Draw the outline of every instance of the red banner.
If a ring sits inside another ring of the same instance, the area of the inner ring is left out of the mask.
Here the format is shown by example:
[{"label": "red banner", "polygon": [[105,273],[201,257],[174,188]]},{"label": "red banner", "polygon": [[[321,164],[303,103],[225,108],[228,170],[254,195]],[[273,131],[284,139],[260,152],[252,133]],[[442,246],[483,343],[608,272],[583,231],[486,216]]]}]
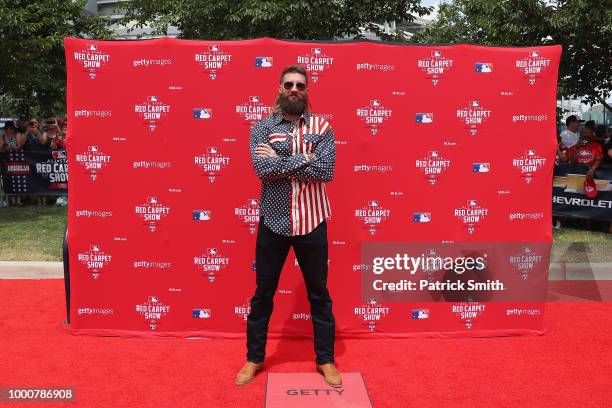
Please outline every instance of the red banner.
[{"label": "red banner", "polygon": [[[187,336],[242,337],[255,283],[255,233],[259,215],[259,182],[252,168],[248,145],[250,125],[270,114],[278,90],[279,74],[286,65],[301,64],[308,69],[312,111],[324,115],[334,128],[337,153],[335,178],[327,186],[333,216],[329,220],[329,285],[339,336],[475,336],[543,333],[543,303],[486,303],[380,302],[360,297],[361,242],[551,242],[551,213],[552,177],[556,145],[555,104],[560,47],[501,48],[472,46],[425,46],[387,45],[365,42],[333,43],[288,42],[269,39],[223,42],[162,39],[142,41],[65,40],[68,76],[69,159],[71,176],[69,203],[69,243],[72,293],[71,316],[73,333],[133,336]],[[283,270],[270,327],[270,337],[310,335],[312,330],[306,292],[292,252]]]}]

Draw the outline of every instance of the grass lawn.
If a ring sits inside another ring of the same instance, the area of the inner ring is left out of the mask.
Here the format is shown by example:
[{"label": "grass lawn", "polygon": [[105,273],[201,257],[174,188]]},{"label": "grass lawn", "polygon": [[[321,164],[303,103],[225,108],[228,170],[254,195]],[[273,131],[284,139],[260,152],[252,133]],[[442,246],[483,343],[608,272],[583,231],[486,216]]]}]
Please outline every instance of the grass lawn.
[{"label": "grass lawn", "polygon": [[[31,205],[23,207],[12,207],[0,208],[0,260],[19,260],[62,261],[62,242],[64,231],[67,221],[67,207],[52,206],[40,207]],[[600,262],[612,262],[612,234],[568,228],[563,228],[559,230],[552,230],[555,243],[552,257],[553,261],[583,262],[588,259]]]},{"label": "grass lawn", "polygon": [[67,207],[55,206],[40,207],[36,206],[27,206],[23,207],[10,207],[0,208],[0,260],[10,261],[23,260],[50,261],[62,261],[62,243],[64,232],[67,222]]}]

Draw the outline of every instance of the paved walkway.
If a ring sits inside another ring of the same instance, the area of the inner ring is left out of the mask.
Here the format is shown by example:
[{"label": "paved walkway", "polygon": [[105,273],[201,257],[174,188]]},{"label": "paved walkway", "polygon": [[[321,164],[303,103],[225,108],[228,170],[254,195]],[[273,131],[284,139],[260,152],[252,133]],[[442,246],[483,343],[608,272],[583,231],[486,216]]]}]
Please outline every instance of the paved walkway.
[{"label": "paved walkway", "polygon": [[[58,279],[63,278],[63,262],[57,262],[5,261],[0,261],[0,279]],[[549,276],[549,280],[555,281],[562,280],[612,280],[612,263],[552,263],[550,267]]]},{"label": "paved walkway", "polygon": [[58,279],[64,277],[63,266],[63,262],[51,262],[29,261],[0,261],[0,279]]}]

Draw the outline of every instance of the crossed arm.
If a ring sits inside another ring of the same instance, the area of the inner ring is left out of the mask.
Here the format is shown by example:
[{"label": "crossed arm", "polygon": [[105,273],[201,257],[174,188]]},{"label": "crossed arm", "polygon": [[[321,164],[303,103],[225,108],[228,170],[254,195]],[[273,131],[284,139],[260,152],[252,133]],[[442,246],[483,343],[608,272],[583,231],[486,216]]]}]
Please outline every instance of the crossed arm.
[{"label": "crossed arm", "polygon": [[329,126],[314,150],[311,154],[300,153],[289,156],[279,156],[267,142],[268,132],[257,124],[252,128],[250,138],[250,147],[254,170],[260,179],[266,181],[282,179],[294,179],[302,181],[331,181],[333,177],[336,154],[333,131]]}]

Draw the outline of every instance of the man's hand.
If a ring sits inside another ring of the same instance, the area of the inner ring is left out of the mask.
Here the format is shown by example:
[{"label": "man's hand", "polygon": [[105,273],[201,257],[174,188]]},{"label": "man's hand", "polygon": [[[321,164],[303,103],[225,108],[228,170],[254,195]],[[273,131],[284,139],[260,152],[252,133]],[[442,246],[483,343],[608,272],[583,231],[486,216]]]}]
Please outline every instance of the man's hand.
[{"label": "man's hand", "polygon": [[256,156],[261,157],[277,157],[278,155],[271,146],[270,146],[266,144],[258,144],[254,151]]}]

